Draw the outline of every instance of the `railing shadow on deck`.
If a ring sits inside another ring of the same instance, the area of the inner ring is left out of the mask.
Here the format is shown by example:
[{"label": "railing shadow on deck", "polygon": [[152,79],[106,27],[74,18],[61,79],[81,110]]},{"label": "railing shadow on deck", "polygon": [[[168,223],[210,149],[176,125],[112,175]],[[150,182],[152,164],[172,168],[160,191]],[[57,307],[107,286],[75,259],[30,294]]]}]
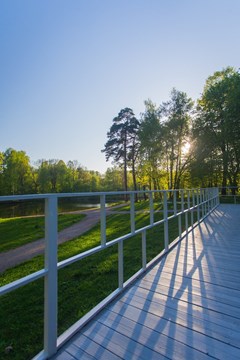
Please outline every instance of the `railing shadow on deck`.
[{"label": "railing shadow on deck", "polygon": [[[15,281],[0,288],[0,295],[6,294],[14,290],[39,279],[44,277],[44,349],[34,359],[46,359],[56,353],[57,349],[61,346],[104,307],[108,304],[134,281],[175,246],[179,246],[178,243],[183,237],[203,220],[210,213],[219,205],[219,197],[218,188],[209,188],[207,189],[175,190],[127,192],[130,199],[130,232],[110,241],[107,241],[106,232],[106,200],[107,196],[123,196],[125,192],[95,193],[53,194],[38,195],[6,196],[0,197],[0,201],[19,201],[33,199],[44,199],[45,203],[45,267],[39,271]],[[118,245],[118,288],[87,314],[73,325],[63,334],[57,337],[57,312],[58,270],[115,245]],[[82,197],[91,195],[99,197],[101,206],[100,209],[100,222],[101,226],[100,245],[89,250],[69,258],[60,262],[57,261],[57,232],[58,199],[66,197]],[[139,234],[142,238],[142,264],[140,270],[129,279],[124,282],[124,271],[123,252],[124,242]],[[146,245],[147,241],[147,232],[151,229],[161,224],[164,228],[164,250],[153,259],[147,263]],[[135,197],[136,193],[143,194],[147,194],[149,201],[149,224],[141,228],[136,228],[135,213]],[[155,222],[153,199],[154,195],[159,195],[162,200],[162,206],[163,218]],[[169,223],[174,219],[178,219],[178,238],[170,243],[169,234]],[[183,231],[182,220],[184,220],[186,230]],[[197,267],[197,260],[190,273]],[[141,320],[144,321],[144,313],[142,316]],[[171,201],[171,208],[169,208],[169,201]],[[187,274],[187,269],[182,270]],[[160,266],[164,266],[163,260]],[[173,276],[171,282],[175,282]],[[156,283],[151,285],[155,287]],[[183,285],[182,289],[187,285]]]},{"label": "railing shadow on deck", "polygon": [[[196,312],[197,305],[195,305],[194,294],[197,281],[200,290],[204,311],[200,313],[204,319],[208,319],[211,312],[211,305],[209,309],[206,300],[215,301],[215,294],[221,304],[221,287],[218,282],[210,281],[205,278],[205,272],[208,272],[208,266],[212,267],[212,258],[208,258],[208,244],[200,249],[196,249],[195,242],[195,235],[194,231],[190,231],[186,236],[184,241],[175,245],[174,261],[173,266],[169,272],[169,280],[167,284],[166,292],[162,291],[166,279],[162,272],[165,267],[166,258],[164,257],[157,268],[155,275],[150,272],[149,286],[147,295],[142,297],[139,307],[136,301],[142,282],[148,281],[149,272],[143,280],[139,280],[134,289],[125,296],[127,305],[122,302],[119,306],[119,310],[115,319],[113,319],[109,326],[117,331],[122,317],[129,318],[133,308],[129,309],[132,304],[135,308],[139,309],[139,313],[132,317],[132,332],[135,343],[131,338],[126,340],[124,348],[126,355],[132,351],[134,355],[142,356],[144,359],[144,348],[141,353],[134,352],[138,342],[143,343],[139,329],[139,324],[150,329],[149,338],[146,339],[146,347],[150,346],[153,352],[159,343],[159,339],[155,333],[161,334],[161,345],[163,349],[167,349],[167,355],[170,359],[174,353],[176,357],[176,351],[185,351],[186,349],[181,349],[181,343],[177,345],[178,349],[175,349],[172,341],[175,337],[176,328],[175,324],[182,325],[178,318],[181,318],[185,326],[207,336],[214,340],[214,333],[219,330],[218,338],[224,343],[236,346],[235,339],[230,338],[226,338],[226,333],[222,331],[222,320],[213,322],[209,321],[205,322],[196,316]],[[202,241],[215,235],[215,222],[206,218],[204,224],[198,225]],[[187,339],[190,348],[194,347],[195,341],[192,331],[189,331]],[[89,336],[94,339],[96,328],[94,326]],[[181,302],[187,306],[187,310],[181,313]],[[161,303],[161,297],[165,297],[168,299],[164,306]],[[109,336],[107,341],[111,343],[111,337],[112,331],[109,330]],[[182,252],[184,255],[183,259],[179,259],[180,251],[184,248]],[[216,350],[213,346],[211,349],[212,356]],[[191,358],[191,355],[186,353],[184,358]],[[177,289],[174,287],[176,281],[178,282]],[[177,266],[182,262],[182,269]],[[214,215],[219,211],[214,209]],[[221,226],[225,227],[225,220]],[[180,285],[178,278],[182,278]],[[216,293],[216,287],[220,288]],[[134,303],[130,301],[134,297]],[[185,293],[185,298],[181,298]],[[190,267],[188,259],[190,259]],[[115,311],[111,308],[111,312]],[[155,301],[156,307],[153,304]]]}]

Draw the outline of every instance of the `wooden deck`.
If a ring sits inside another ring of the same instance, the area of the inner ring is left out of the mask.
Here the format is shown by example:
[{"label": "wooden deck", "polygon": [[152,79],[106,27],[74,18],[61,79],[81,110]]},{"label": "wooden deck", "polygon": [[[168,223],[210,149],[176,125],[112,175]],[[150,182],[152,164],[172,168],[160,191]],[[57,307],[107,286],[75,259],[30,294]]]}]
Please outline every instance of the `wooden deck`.
[{"label": "wooden deck", "polygon": [[53,359],[58,360],[83,359],[148,359],[216,359],[240,359],[240,205],[220,205],[212,214],[184,239],[164,258],[142,278],[105,309],[94,319],[61,348]]}]

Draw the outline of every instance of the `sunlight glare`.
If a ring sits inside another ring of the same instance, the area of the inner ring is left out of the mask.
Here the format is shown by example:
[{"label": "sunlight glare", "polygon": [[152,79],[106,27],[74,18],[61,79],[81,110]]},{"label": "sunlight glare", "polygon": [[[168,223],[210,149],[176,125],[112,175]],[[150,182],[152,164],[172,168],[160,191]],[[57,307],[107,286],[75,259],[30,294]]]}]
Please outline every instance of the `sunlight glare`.
[{"label": "sunlight glare", "polygon": [[190,149],[191,145],[189,142],[187,142],[183,145],[182,150],[182,152],[184,155],[188,153]]}]

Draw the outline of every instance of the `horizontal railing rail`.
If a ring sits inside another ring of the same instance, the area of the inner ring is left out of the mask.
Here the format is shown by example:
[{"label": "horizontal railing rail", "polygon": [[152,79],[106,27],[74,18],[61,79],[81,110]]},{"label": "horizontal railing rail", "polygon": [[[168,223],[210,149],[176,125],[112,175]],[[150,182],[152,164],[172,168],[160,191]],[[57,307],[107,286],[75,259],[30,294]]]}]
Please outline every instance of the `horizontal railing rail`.
[{"label": "horizontal railing rail", "polygon": [[[21,278],[0,288],[0,295],[6,294],[16,289],[44,277],[44,348],[42,352],[36,355],[35,359],[46,359],[53,355],[61,345],[65,342],[82,326],[133,281],[156,261],[173,247],[185,234],[196,226],[212,211],[219,205],[219,192],[218,188],[208,188],[206,189],[193,189],[150,191],[80,193],[27,195],[5,196],[0,197],[0,202],[9,202],[40,199],[44,199],[45,203],[45,263],[44,268],[27,276]],[[57,318],[58,306],[57,302],[58,286],[58,270],[117,244],[118,246],[118,288],[98,305],[70,328],[58,338],[57,335]],[[100,234],[99,245],[73,256],[59,262],[57,257],[58,245],[58,200],[62,198],[88,197],[91,196],[100,198]],[[130,232],[108,241],[106,234],[107,224],[106,220],[107,216],[107,210],[106,201],[109,196],[113,197],[126,196],[129,198]],[[140,270],[124,283],[124,276],[123,245],[125,241],[141,233],[142,241],[142,265]],[[147,263],[146,247],[147,239],[147,231],[162,224],[164,228],[164,249],[158,256]],[[136,196],[145,198],[147,197],[149,201],[149,224],[140,228],[136,228]],[[169,241],[169,221],[174,218],[178,218],[178,238],[170,244]],[[161,210],[163,215],[162,219],[155,221],[154,197],[159,198],[162,204]],[[185,231],[183,231],[182,224],[182,216],[185,221]]]},{"label": "horizontal railing rail", "polygon": [[240,204],[240,187],[236,186],[229,186],[227,187],[219,187],[219,197],[220,203],[227,203],[236,204]]}]

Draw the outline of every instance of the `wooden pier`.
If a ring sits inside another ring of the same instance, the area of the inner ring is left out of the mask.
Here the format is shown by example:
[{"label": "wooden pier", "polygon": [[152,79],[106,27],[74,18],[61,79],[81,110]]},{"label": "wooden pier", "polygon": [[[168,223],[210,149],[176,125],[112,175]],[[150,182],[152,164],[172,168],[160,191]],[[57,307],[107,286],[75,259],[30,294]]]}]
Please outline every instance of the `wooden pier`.
[{"label": "wooden pier", "polygon": [[240,205],[220,205],[169,253],[150,270],[78,332],[64,345],[52,359],[58,360],[83,359],[122,359],[126,360],[141,359],[147,360],[154,359],[240,359]]}]

